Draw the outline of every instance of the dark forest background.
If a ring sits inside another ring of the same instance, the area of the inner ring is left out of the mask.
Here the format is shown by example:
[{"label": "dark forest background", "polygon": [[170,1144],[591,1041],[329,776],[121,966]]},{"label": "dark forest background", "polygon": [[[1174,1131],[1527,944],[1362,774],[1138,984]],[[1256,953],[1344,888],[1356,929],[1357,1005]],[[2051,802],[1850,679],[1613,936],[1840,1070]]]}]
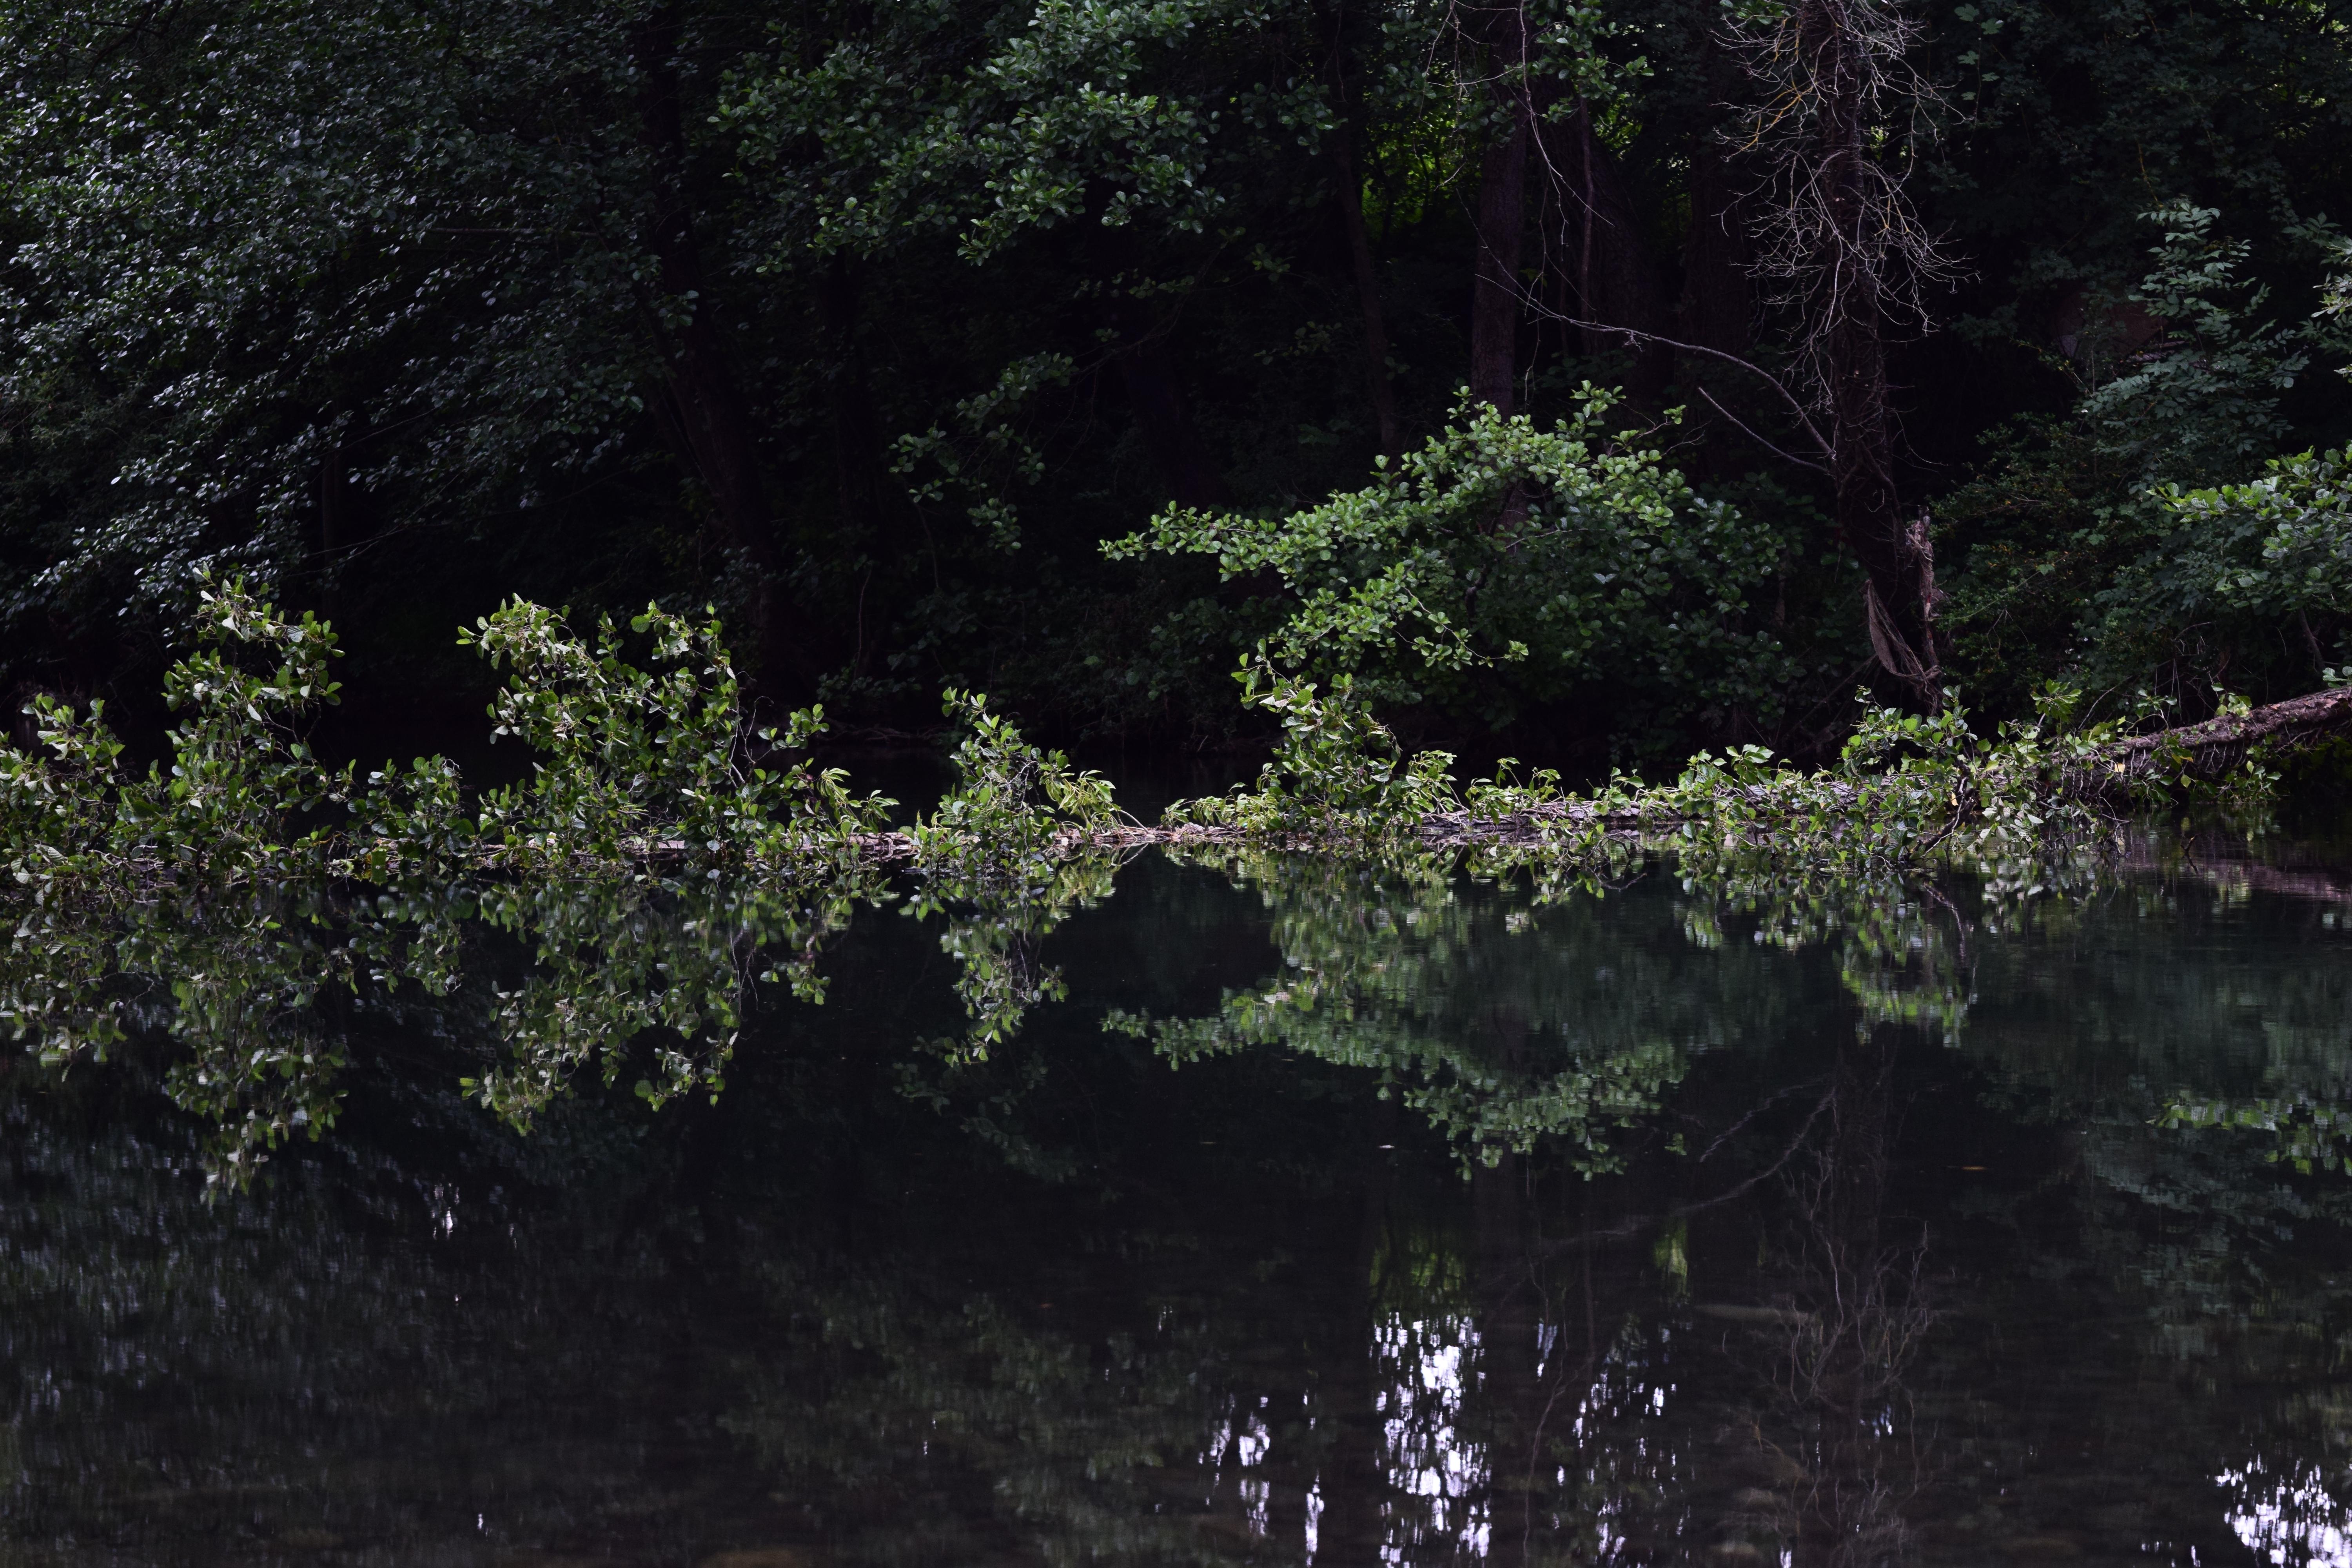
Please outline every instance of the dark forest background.
[{"label": "dark forest background", "polygon": [[[1344,4],[1339,0],[952,0],[730,6],[694,0],[174,0],[103,5],[9,3],[0,59],[0,692],[100,697],[137,732],[208,574],[246,575],[343,631],[348,723],[476,729],[492,677],[453,635],[510,594],[589,611],[716,605],[767,709],[819,700],[851,736],[936,727],[942,687],[979,688],[1042,734],[1171,751],[1247,738],[1234,662],[1296,618],[1316,579],[1212,559],[1221,515],[1285,523],[1342,590],[1423,555],[1439,564],[1467,662],[1389,669],[1383,712],[1418,739],[1592,772],[1739,741],[1815,753],[1850,720],[1857,685],[1915,706],[1951,685],[1974,710],[2203,714],[2343,679],[2352,547],[2335,449],[2352,436],[2334,295],[2352,184],[2352,57],[2343,6],[2252,0],[1799,0]],[[1477,489],[1507,416],[1537,435],[1582,418],[1586,453],[1652,451],[1681,478],[1639,525],[1614,479],[1586,497],[1538,462]],[[1294,664],[1397,667],[1402,630],[1292,640]],[[1415,482],[1462,505],[1414,508],[1387,476],[1443,447]],[[1158,548],[1104,552],[1177,506]]]}]

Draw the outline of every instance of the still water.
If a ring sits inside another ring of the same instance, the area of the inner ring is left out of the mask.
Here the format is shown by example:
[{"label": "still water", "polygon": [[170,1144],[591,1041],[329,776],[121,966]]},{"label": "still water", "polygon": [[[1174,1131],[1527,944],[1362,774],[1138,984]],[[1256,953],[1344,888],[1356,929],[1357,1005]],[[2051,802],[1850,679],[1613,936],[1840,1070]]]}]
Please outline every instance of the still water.
[{"label": "still water", "polygon": [[[315,910],[277,919],[278,958],[150,937],[107,994],[123,1037],[63,1070],[20,1055],[0,1078],[1,1563],[583,1565],[1240,1563],[2352,1563],[2352,1189],[2338,1131],[2352,1116],[2352,878],[2305,853],[2239,863],[2174,849],[2058,891],[1935,885],[1873,911],[1705,892],[1654,863],[1595,891],[1312,862],[1181,864],[1149,853],[1010,929],[862,904],[829,936],[795,925],[803,993],[731,935],[740,995],[695,1000],[694,942],[572,925],[538,950],[460,910],[435,985],[342,983]],[[520,1135],[459,1087],[593,1014],[629,1043],[612,1084],[589,1062]],[[224,1121],[254,1112],[203,1092],[188,1064],[223,1044],[271,1056],[286,1142],[245,1185],[221,1180]],[[665,1039],[734,1036],[722,1088],[650,1107],[633,1089]]]}]

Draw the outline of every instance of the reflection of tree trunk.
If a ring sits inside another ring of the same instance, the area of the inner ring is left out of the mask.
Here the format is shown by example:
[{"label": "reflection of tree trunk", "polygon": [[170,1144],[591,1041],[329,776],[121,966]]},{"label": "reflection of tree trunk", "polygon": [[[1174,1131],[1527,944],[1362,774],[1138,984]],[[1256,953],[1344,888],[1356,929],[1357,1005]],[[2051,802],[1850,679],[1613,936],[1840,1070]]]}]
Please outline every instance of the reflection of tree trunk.
[{"label": "reflection of tree trunk", "polygon": [[1488,1563],[1506,1568],[1525,1563],[1533,1526],[1529,1444],[1538,1440],[1536,1429],[1542,1404],[1537,1364],[1537,1326],[1526,1235],[1521,1161],[1507,1152],[1496,1166],[1475,1169],[1472,1178],[1478,1297],[1479,1366],[1489,1435],[1486,1502],[1490,1525]]},{"label": "reflection of tree trunk", "polygon": [[1240,1436],[1248,1414],[1237,1398],[1229,1410],[1225,1436],[1221,1448],[1207,1457],[1213,1476],[1205,1510],[1206,1520],[1236,1538],[1244,1535]]},{"label": "reflection of tree trunk", "polygon": [[1868,1257],[1878,1251],[1891,1123],[1892,1029],[1875,1028],[1868,1039],[1840,1046],[1831,1110],[1831,1142],[1815,1226],[1820,1236],[1842,1256]]},{"label": "reflection of tree trunk", "polygon": [[1483,156],[1475,216],[1476,253],[1472,307],[1470,395],[1507,416],[1514,411],[1518,331],[1521,313],[1520,271],[1525,216],[1526,169],[1530,131],[1520,73],[1529,55],[1528,22],[1521,5],[1512,4],[1490,12],[1487,42],[1488,68],[1495,78],[1505,128]]},{"label": "reflection of tree trunk", "polygon": [[1856,1568],[1896,1560],[1909,1536],[1901,1510],[1921,1481],[1903,1380],[1930,1320],[1918,1279],[1921,1249],[1890,1247],[1885,1236],[1886,1187],[1894,1131],[1893,1084],[1897,1029],[1884,1025],[1839,1050],[1826,1142],[1811,1173],[1796,1184],[1802,1226],[1801,1290],[1791,1321],[1787,1384],[1799,1417],[1816,1431],[1810,1489],[1800,1510],[1797,1563],[1826,1568]]},{"label": "reflection of tree trunk", "polygon": [[1277,1390],[1274,1397],[1284,1408],[1268,1412],[1269,1447],[1265,1469],[1269,1487],[1265,1517],[1265,1538],[1283,1561],[1304,1561],[1307,1490],[1315,1481],[1312,1450],[1302,1419],[1303,1406],[1290,1388]]},{"label": "reflection of tree trunk", "polygon": [[[1349,1305],[1324,1384],[1324,1408],[1332,1425],[1321,1479],[1324,1507],[1318,1532],[1317,1563],[1346,1568],[1381,1562],[1384,1532],[1385,1477],[1382,1448],[1384,1429],[1372,1375],[1377,1316],[1375,1275],[1387,1214],[1384,1173],[1367,1181],[1362,1198]],[[1380,1107],[1385,1116],[1392,1116],[1393,1103]]]},{"label": "reflection of tree trunk", "polygon": [[766,689],[811,678],[813,671],[789,631],[781,584],[783,563],[760,469],[750,412],[713,318],[713,303],[701,264],[684,180],[686,146],[676,61],[680,23],[675,5],[661,5],[638,27],[634,47],[640,78],[641,136],[655,170],[655,207],[647,235],[657,266],[658,295],[644,300],[664,369],[664,429],[709,495],[726,539],[754,574],[751,613],[759,665],[757,682]]}]

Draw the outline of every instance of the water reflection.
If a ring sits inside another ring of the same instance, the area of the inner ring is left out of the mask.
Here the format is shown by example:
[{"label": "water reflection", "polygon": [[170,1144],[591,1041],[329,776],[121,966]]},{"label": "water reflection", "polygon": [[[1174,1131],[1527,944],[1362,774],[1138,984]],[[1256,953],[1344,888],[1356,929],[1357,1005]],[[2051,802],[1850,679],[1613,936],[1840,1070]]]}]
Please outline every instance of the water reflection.
[{"label": "water reflection", "polygon": [[[828,901],[630,882],[227,890],[112,912],[84,941],[10,958],[10,1018],[109,1059],[0,1079],[1,1521],[23,1561],[852,1563],[2342,1562],[2352,1409],[2352,1194],[2325,1142],[2352,1095],[2352,942],[2330,901],[2159,866],[2023,902],[1955,881],[1866,910],[1815,889],[1794,914],[1746,888],[1630,864],[1603,889],[1541,886],[1510,867],[1454,872],[1264,858],[937,889],[917,921],[880,884]],[[276,1142],[278,1156],[241,1192],[205,1183]]]},{"label": "water reflection", "polygon": [[971,860],[929,869],[908,910],[917,919],[942,921],[940,945],[959,965],[955,991],[968,1019],[960,1043],[939,1042],[948,1049],[979,1057],[1015,1037],[1032,1007],[1067,996],[1060,972],[1042,960],[1044,940],[1076,910],[1094,908],[1111,894],[1119,864],[1118,858],[1089,847],[1064,855],[1000,857],[976,866]]},{"label": "water reflection", "polygon": [[509,1122],[526,1126],[584,1069],[612,1083],[630,1070],[635,1093],[656,1107],[680,1093],[720,1090],[747,997],[763,984],[812,1002],[822,998],[821,947],[877,889],[851,880],[809,886],[682,887],[634,877],[409,881],[381,889],[321,880],[244,880],[215,886],[169,883],[93,908],[29,911],[0,964],[0,1016],[49,1067],[103,1061],[140,1037],[168,1044],[167,1092],[174,1104],[208,1122],[214,1177],[241,1183],[286,1140],[321,1134],[341,1111],[352,1032],[359,1015],[376,1015],[464,1045],[473,1060],[459,1083]]},{"label": "water reflection", "polygon": [[[1489,886],[1458,883],[1448,868],[1360,865],[1300,856],[1259,856],[1227,863],[1224,874],[1261,897],[1282,963],[1272,984],[1230,994],[1213,1016],[1181,1019],[1114,1013],[1111,1026],[1148,1038],[1174,1063],[1276,1046],[1375,1074],[1381,1085],[1487,1163],[1550,1138],[1575,1148],[1589,1169],[1605,1168],[1615,1159],[1611,1136],[1658,1110],[1661,1093],[1684,1075],[1688,1051],[1722,1042],[1737,1014],[1720,1004],[1757,966],[1711,962],[1676,943],[1632,942],[1592,899],[1536,909]],[[1759,1002],[1774,994],[1769,984],[1752,987]]]},{"label": "water reflection", "polygon": [[2287,1475],[2273,1475],[2259,1456],[2243,1466],[2224,1470],[2214,1479],[2233,1498],[2230,1523],[2240,1541],[2262,1561],[2304,1568],[2345,1568],[2352,1560],[2352,1517],[2326,1488],[2317,1467],[2300,1463]]}]

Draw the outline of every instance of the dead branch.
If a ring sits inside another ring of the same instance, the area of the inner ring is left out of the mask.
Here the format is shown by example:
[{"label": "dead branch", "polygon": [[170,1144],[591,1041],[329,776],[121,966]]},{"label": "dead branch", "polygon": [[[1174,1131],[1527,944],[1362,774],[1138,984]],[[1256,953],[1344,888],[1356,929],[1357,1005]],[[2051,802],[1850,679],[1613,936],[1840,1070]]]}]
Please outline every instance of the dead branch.
[{"label": "dead branch", "polygon": [[2311,693],[2235,715],[2226,715],[2119,742],[2108,748],[2097,765],[2067,779],[2069,790],[2085,798],[2111,800],[2126,793],[2133,783],[2155,775],[2210,783],[2219,781],[2244,762],[2258,745],[2270,755],[2284,755],[2352,732],[2352,687]]}]

